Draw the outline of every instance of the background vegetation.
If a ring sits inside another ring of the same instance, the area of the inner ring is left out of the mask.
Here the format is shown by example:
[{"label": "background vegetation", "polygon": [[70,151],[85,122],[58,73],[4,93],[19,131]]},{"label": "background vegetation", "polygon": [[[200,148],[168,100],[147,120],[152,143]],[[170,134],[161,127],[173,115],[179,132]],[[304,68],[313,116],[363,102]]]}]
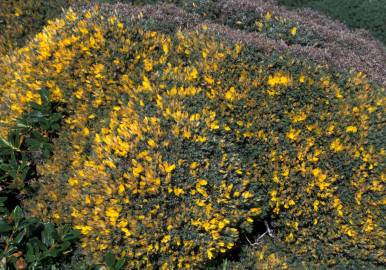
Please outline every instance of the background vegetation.
[{"label": "background vegetation", "polygon": [[279,0],[279,3],[287,6],[299,8],[307,7],[318,11],[342,22],[352,28],[361,28],[370,31],[372,34],[386,45],[386,0],[341,0],[337,1],[333,0]]}]

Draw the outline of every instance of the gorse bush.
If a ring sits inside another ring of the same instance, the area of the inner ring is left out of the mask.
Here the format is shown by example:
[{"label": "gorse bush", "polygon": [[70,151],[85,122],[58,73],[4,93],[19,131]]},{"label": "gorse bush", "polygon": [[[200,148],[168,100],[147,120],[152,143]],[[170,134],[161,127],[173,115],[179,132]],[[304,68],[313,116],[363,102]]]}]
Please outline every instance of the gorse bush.
[{"label": "gorse bush", "polygon": [[[301,56],[325,64],[336,66],[340,69],[355,69],[366,73],[372,78],[385,85],[385,75],[383,64],[386,60],[384,48],[365,33],[360,32],[352,33],[341,25],[337,24],[314,12],[306,11],[289,11],[279,7],[274,0],[254,0],[191,0],[187,1],[173,0],[125,0],[121,1],[113,0],[53,0],[49,1],[4,1],[0,3],[0,28],[5,33],[0,37],[3,53],[21,46],[29,39],[39,32],[49,19],[59,15],[63,8],[72,6],[78,10],[88,9],[91,3],[112,3],[122,2],[125,4],[111,5],[106,5],[111,12],[115,8],[114,14],[130,17],[142,10],[141,15],[156,24],[161,20],[169,22],[162,24],[162,28],[191,27],[202,21],[217,25],[223,31],[233,31],[232,39],[239,39],[241,33],[244,41],[253,42],[256,47],[271,52],[272,50],[284,52],[290,51],[297,56]],[[369,8],[382,13],[382,8],[377,8],[378,2],[374,1]],[[371,20],[373,22],[382,24],[381,20]],[[183,10],[177,9],[169,4],[174,4]],[[141,5],[136,7],[130,5]]]},{"label": "gorse bush", "polygon": [[62,9],[67,7],[71,4],[74,4],[76,0],[52,0],[48,1],[40,0],[5,0],[0,2],[0,30],[1,34],[0,39],[0,53],[5,53],[14,48],[24,45],[25,41],[41,30],[45,24],[47,20],[57,17],[62,11]]},{"label": "gorse bush", "polygon": [[53,102],[65,113],[58,136],[53,141],[53,157],[36,167],[41,185],[39,193],[27,202],[37,207],[27,209],[30,214],[59,223],[72,223],[82,234],[81,253],[98,261],[101,255],[110,250],[115,254],[128,259],[128,268],[202,268],[235,249],[243,238],[243,234],[252,232],[255,223],[269,218],[276,231],[275,245],[267,246],[267,254],[255,256],[264,264],[276,259],[278,267],[314,266],[319,265],[335,266],[362,265],[379,266],[385,263],[384,249],[385,233],[383,226],[385,166],[384,120],[385,90],[369,81],[363,73],[334,72],[326,67],[287,55],[267,54],[245,44],[228,42],[225,38],[211,35],[206,24],[193,31],[161,32],[160,27],[142,18],[122,21],[94,9],[77,13],[70,11],[61,19],[49,22],[48,26],[30,42],[5,60],[7,70],[1,93],[1,108],[2,134],[6,134],[16,118],[29,110],[29,102],[41,103],[40,89],[47,89]]},{"label": "gorse bush", "polygon": [[[295,56],[289,48],[330,46],[325,35],[264,9],[258,14],[243,6],[237,15],[225,15],[234,8],[226,1],[190,1],[177,4],[187,11],[192,6],[191,15],[170,6],[136,8],[121,4],[71,9],[58,19],[49,21],[44,29],[20,48],[0,58],[0,133],[4,148],[0,155],[0,170],[7,186],[16,180],[37,178],[38,191],[23,201],[27,214],[58,225],[70,224],[81,233],[80,243],[71,262],[61,262],[64,268],[93,269],[82,261],[104,263],[111,269],[126,269],[223,268],[239,269],[380,268],[385,264],[385,231],[383,218],[385,214],[385,89],[372,81],[372,77],[354,70],[343,70]],[[261,39],[283,42],[288,51],[263,48],[247,39],[237,43],[233,29],[249,38],[257,32]],[[261,222],[271,226],[274,233],[261,238],[257,249],[239,246],[250,240]],[[41,230],[57,234],[53,226],[34,220]],[[49,242],[40,229],[43,259]],[[24,164],[29,175],[8,173]],[[222,260],[239,251],[239,261]],[[4,228],[10,229],[9,222],[2,222]]]}]

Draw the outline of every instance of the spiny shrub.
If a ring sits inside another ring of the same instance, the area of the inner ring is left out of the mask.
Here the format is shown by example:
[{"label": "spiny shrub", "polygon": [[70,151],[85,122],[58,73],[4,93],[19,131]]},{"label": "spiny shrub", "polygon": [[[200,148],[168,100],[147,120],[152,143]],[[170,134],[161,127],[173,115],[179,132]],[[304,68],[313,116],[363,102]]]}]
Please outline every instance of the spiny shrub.
[{"label": "spiny shrub", "polygon": [[[164,31],[168,29],[172,30],[180,27],[185,28],[194,28],[197,24],[205,22],[209,27],[209,31],[220,32],[228,38],[235,41],[242,41],[268,53],[274,51],[282,53],[290,53],[297,57],[308,59],[324,65],[330,66],[338,70],[347,69],[353,69],[366,73],[369,77],[386,86],[384,64],[386,60],[385,48],[381,44],[362,32],[352,32],[343,26],[309,10],[303,11],[289,11],[277,6],[275,0],[237,0],[222,0],[218,1],[208,0],[191,0],[189,1],[171,1],[179,7],[167,5],[150,6],[131,8],[123,4],[106,6],[110,10],[109,14],[116,14],[124,19],[134,16],[142,16],[155,24],[160,25],[159,30]],[[167,23],[158,24],[160,20]]]},{"label": "spiny shrub", "polygon": [[63,8],[67,8],[70,5],[76,3],[77,0],[51,0],[47,1],[43,0],[5,0],[0,2],[0,54],[4,54],[15,48],[22,46],[26,40],[41,31],[47,20],[57,17],[62,12]]},{"label": "spiny shrub", "polygon": [[[328,68],[286,55],[268,54],[241,43],[233,44],[225,39],[208,34],[204,24],[200,30],[168,33],[153,30],[146,20],[121,21],[94,10],[81,13],[68,12],[64,18],[53,21],[25,47],[6,58],[8,70],[5,82],[1,86],[1,121],[5,124],[0,134],[8,133],[6,125],[12,125],[14,119],[27,111],[29,102],[41,102],[39,89],[48,88],[52,101],[59,104],[65,115],[60,132],[55,140],[52,159],[37,167],[42,182],[40,192],[29,202],[37,206],[29,209],[30,213],[57,223],[70,222],[82,233],[82,252],[97,260],[107,249],[128,259],[128,269],[203,268],[219,257],[233,250],[245,233],[251,232],[255,223],[266,218],[271,218],[277,235],[270,256],[277,258],[278,267],[297,265],[349,265],[356,261],[368,266],[379,266],[385,263],[384,254],[385,231],[383,227],[385,169],[385,89],[373,84],[361,73],[333,72]],[[287,253],[278,252],[283,246]]]},{"label": "spiny shrub", "polygon": [[[211,69],[222,70],[218,66],[226,56],[236,58],[240,48],[232,50],[209,39],[202,45],[198,36],[178,34],[172,39],[156,32],[148,32],[128,28],[112,19],[107,22],[87,12],[84,18],[77,19],[75,14],[69,12],[66,22],[57,21],[48,27],[62,27],[55,36],[46,35],[48,31],[37,37],[34,43],[39,46],[34,78],[37,84],[48,84],[58,91],[52,91],[52,97],[65,104],[68,116],[64,121],[70,130],[59,135],[57,147],[63,146],[69,149],[55,149],[53,158],[39,169],[40,175],[46,175],[46,182],[66,176],[58,182],[53,180],[50,190],[43,188],[40,196],[48,195],[47,200],[37,200],[37,208],[30,211],[36,214],[43,210],[57,220],[71,221],[84,235],[83,248],[96,256],[108,248],[129,257],[132,267],[155,266],[181,265],[186,267],[197,265],[215,257],[217,253],[230,250],[238,239],[238,227],[250,228],[254,218],[261,214],[259,198],[265,192],[253,182],[254,171],[243,168],[244,157],[236,152],[236,138],[231,129],[236,123],[220,122],[230,104],[220,110],[217,99],[226,94],[226,104],[235,100],[237,94],[234,86],[229,85],[222,95],[213,88],[225,79],[215,82],[210,73]],[[23,108],[26,96],[9,94],[15,98],[9,114],[18,114]],[[49,61],[60,61],[51,71],[45,70],[45,62],[41,57]],[[66,46],[53,52],[48,44]],[[234,139],[228,141],[222,138],[227,130]],[[199,71],[208,73],[205,80],[199,80]],[[29,68],[23,63],[19,62],[18,69]],[[46,81],[47,71],[52,75],[50,81]],[[40,99],[31,91],[31,99]],[[72,44],[66,44],[67,37],[71,39]],[[226,131],[220,129],[220,125],[226,125]],[[52,199],[53,204],[49,207],[47,203]],[[87,70],[84,65],[90,65],[91,69]],[[69,164],[70,171],[64,172]],[[188,57],[192,63],[183,60]],[[68,57],[72,60],[65,64]]]}]

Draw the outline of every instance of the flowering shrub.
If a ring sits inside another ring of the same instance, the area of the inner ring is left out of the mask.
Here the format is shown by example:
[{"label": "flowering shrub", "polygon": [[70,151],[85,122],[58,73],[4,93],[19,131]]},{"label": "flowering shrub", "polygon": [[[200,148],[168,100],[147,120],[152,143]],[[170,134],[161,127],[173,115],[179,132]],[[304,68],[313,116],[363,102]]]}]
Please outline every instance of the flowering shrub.
[{"label": "flowering shrub", "polygon": [[62,9],[72,4],[76,3],[77,0],[52,0],[48,1],[42,0],[6,0],[0,2],[0,30],[1,34],[0,39],[0,54],[3,54],[12,49],[23,45],[27,39],[41,31],[47,20],[57,17],[61,13]]},{"label": "flowering shrub", "polygon": [[[384,197],[385,167],[385,89],[371,82],[364,73],[343,71],[337,72],[322,65],[281,53],[265,53],[250,44],[232,42],[225,36],[213,36],[205,23],[193,30],[162,32],[162,23],[156,25],[140,16],[122,21],[96,9],[80,12],[68,11],[63,18],[52,21],[24,47],[3,58],[4,75],[0,87],[0,135],[7,134],[15,119],[28,112],[30,102],[42,103],[40,89],[47,89],[64,118],[57,138],[53,139],[53,157],[37,167],[41,189],[26,205],[33,203],[36,207],[27,209],[30,214],[59,223],[72,223],[82,234],[81,252],[97,261],[107,251],[128,259],[128,269],[204,268],[232,251],[243,241],[243,235],[252,232],[257,222],[270,219],[276,235],[274,243],[265,243],[256,254],[249,250],[251,266],[265,268],[275,264],[279,268],[298,267],[368,265],[376,267],[385,263]],[[298,34],[291,25],[290,35]]]}]

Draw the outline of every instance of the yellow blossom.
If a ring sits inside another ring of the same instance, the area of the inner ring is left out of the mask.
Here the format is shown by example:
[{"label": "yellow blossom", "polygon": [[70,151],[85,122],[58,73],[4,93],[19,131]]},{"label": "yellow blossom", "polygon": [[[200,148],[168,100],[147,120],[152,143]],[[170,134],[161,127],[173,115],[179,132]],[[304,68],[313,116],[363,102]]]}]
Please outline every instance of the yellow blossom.
[{"label": "yellow blossom", "polygon": [[342,144],[341,144],[339,139],[338,138],[336,139],[332,142],[330,146],[330,150],[333,150],[335,152],[340,152],[344,150],[344,148]]},{"label": "yellow blossom", "polygon": [[297,27],[292,27],[290,31],[291,35],[291,36],[295,37],[297,33]]}]

